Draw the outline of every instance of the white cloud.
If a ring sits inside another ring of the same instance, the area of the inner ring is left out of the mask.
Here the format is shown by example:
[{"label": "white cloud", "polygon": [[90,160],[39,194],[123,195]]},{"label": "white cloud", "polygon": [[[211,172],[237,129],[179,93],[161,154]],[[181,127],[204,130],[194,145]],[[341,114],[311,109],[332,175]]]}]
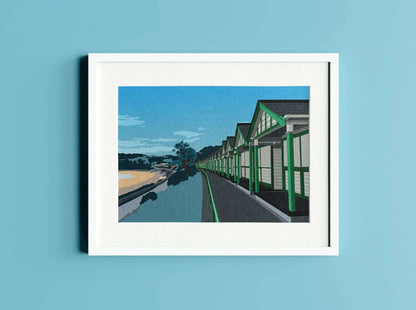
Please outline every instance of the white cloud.
[{"label": "white cloud", "polygon": [[195,138],[200,136],[203,135],[202,133],[189,131],[181,130],[182,131],[177,131],[172,134],[175,135],[181,136],[185,138]]},{"label": "white cloud", "polygon": [[161,137],[156,139],[152,139],[149,141],[156,142],[173,142],[178,140],[175,138],[161,138]]},{"label": "white cloud", "polygon": [[134,126],[147,127],[144,120],[142,120],[138,117],[127,115],[119,115],[118,118],[118,125],[121,126]]},{"label": "white cloud", "polygon": [[173,135],[181,136],[181,139],[185,142],[189,143],[194,142],[201,139],[199,138],[203,135],[204,135],[203,133],[190,131],[182,130],[181,130],[173,133]]},{"label": "white cloud", "polygon": [[127,149],[119,148],[119,152],[122,153],[137,153],[150,155],[154,155],[158,154],[160,155],[164,155],[168,153],[171,154],[172,152],[173,147],[171,146],[159,145],[155,145],[149,146],[151,145],[147,146],[143,146],[132,148]]},{"label": "white cloud", "polygon": [[200,131],[206,130],[207,129],[201,126],[199,126],[198,129]]},{"label": "white cloud", "polygon": [[[161,144],[162,143],[156,143],[152,140],[147,138],[137,138],[130,140],[119,140],[118,145],[118,149],[119,153],[136,153],[147,154],[172,153],[173,146]],[[159,138],[162,139],[164,138]],[[157,140],[159,139],[154,139]],[[177,140],[172,140],[175,141]]]},{"label": "white cloud", "polygon": [[200,140],[200,137],[194,137],[196,138],[183,139],[183,141],[189,143],[194,142]]}]

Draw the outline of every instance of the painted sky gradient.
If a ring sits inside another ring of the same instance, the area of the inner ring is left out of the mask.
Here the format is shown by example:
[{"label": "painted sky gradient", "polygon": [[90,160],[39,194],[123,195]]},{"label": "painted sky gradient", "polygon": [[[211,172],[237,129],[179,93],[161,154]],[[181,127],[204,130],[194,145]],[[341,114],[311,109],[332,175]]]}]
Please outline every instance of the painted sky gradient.
[{"label": "painted sky gradient", "polygon": [[158,155],[173,154],[172,150],[175,143],[183,140],[187,142],[197,151],[207,145],[218,145],[228,136],[234,136],[237,122],[251,122],[257,101],[261,99],[309,99],[309,86],[283,87],[213,87],[209,86],[187,87],[174,87],[119,87],[119,127],[119,153],[140,153],[150,155]]}]

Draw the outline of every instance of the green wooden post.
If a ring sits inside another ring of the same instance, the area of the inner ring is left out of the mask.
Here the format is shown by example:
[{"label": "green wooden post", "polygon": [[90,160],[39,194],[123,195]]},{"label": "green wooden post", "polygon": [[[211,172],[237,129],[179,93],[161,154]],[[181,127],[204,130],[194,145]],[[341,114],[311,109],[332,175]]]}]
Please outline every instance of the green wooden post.
[{"label": "green wooden post", "polygon": [[237,184],[240,184],[240,153],[238,148],[237,151]]},{"label": "green wooden post", "polygon": [[237,156],[235,152],[233,158],[234,163],[233,167],[234,171],[234,182],[236,182],[237,178],[237,174],[236,170],[237,172],[236,165],[237,160],[236,162],[236,160]]},{"label": "green wooden post", "polygon": [[219,160],[219,175],[223,176],[222,175],[222,172],[223,160],[221,157]]},{"label": "green wooden post", "polygon": [[292,213],[296,211],[295,200],[295,190],[294,169],[294,155],[293,136],[293,132],[288,132],[286,136],[287,138],[287,151],[288,173],[288,193],[289,209]]},{"label": "green wooden post", "polygon": [[224,165],[223,174],[225,178],[227,174],[226,172],[227,162],[225,157],[224,160]]},{"label": "green wooden post", "polygon": [[235,152],[234,155],[234,182],[237,182],[237,152]]},{"label": "green wooden post", "polygon": [[258,165],[258,146],[254,146],[254,173],[255,189],[255,193],[259,193],[259,186]]},{"label": "green wooden post", "polygon": [[222,173],[222,165],[223,161],[221,157],[220,156],[219,163],[219,174],[221,177]]},{"label": "green wooden post", "polygon": [[227,179],[231,178],[230,177],[230,176],[229,169],[230,171],[229,166],[230,162],[229,161],[229,156],[227,156]]},{"label": "green wooden post", "polygon": [[274,189],[274,159],[273,146],[270,146],[270,158],[271,174],[271,181],[272,189]]},{"label": "green wooden post", "polygon": [[249,191],[252,192],[253,190],[253,182],[252,163],[252,156],[253,148],[250,144],[249,147]]}]

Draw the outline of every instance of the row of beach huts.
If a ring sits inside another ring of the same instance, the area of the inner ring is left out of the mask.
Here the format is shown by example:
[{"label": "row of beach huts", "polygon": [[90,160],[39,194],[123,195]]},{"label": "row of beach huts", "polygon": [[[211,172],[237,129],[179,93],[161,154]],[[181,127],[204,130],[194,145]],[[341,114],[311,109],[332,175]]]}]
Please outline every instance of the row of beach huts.
[{"label": "row of beach huts", "polygon": [[309,134],[309,100],[258,100],[251,123],[237,123],[234,136],[229,136],[212,152],[203,158],[197,161],[197,167],[217,174],[240,186],[286,215],[293,218],[309,218],[310,143]]}]

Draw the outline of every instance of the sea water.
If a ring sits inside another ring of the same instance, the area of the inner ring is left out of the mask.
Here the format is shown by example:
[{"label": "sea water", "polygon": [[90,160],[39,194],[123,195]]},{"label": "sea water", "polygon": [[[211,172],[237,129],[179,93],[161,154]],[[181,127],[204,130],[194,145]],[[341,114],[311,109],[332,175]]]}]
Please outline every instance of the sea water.
[{"label": "sea water", "polygon": [[202,181],[200,173],[198,173],[177,185],[169,185],[166,190],[153,194],[151,199],[147,199],[144,203],[141,203],[139,208],[133,213],[122,220],[122,222],[201,222],[202,204]]}]

